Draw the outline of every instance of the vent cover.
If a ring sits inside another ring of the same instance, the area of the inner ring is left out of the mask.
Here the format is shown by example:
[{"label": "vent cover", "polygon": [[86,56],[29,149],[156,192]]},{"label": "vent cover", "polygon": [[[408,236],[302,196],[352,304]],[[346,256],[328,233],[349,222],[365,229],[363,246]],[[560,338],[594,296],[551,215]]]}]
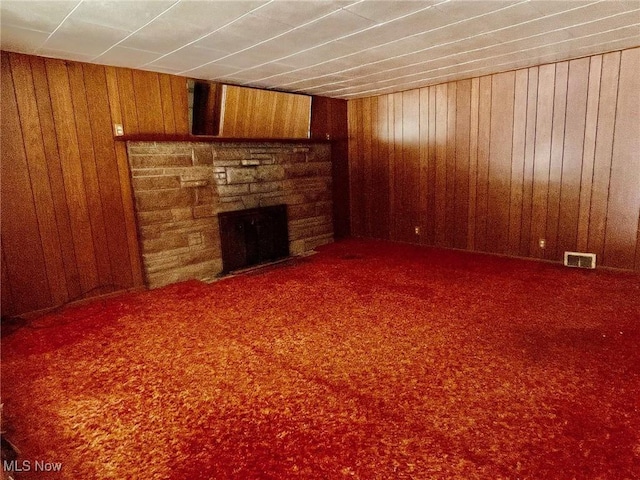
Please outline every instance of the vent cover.
[{"label": "vent cover", "polygon": [[564,252],[564,265],[571,267],[594,269],[596,268],[596,254],[589,253],[573,252]]}]

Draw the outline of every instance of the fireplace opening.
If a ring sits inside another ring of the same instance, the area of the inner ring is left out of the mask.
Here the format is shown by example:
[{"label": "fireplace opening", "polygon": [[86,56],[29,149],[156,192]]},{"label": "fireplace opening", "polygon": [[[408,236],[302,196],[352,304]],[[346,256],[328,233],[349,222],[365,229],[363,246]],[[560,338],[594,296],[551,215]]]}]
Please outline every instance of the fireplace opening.
[{"label": "fireplace opening", "polygon": [[243,268],[284,258],[289,256],[288,222],[286,205],[272,206],[220,213],[218,216],[220,231],[223,268],[223,274]]}]

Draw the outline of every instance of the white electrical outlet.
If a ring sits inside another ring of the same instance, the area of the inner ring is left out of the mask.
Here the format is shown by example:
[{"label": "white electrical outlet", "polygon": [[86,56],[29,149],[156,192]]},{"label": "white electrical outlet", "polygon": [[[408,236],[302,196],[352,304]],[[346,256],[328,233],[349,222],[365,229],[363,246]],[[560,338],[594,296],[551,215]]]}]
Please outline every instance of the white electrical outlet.
[{"label": "white electrical outlet", "polygon": [[415,233],[416,235],[420,235],[420,228],[419,226],[415,226]]},{"label": "white electrical outlet", "polygon": [[546,245],[546,240],[544,239],[539,239],[539,246],[541,249],[545,249]]},{"label": "white electrical outlet", "polygon": [[114,132],[115,136],[123,136],[124,134],[124,129],[122,124],[114,124]]}]

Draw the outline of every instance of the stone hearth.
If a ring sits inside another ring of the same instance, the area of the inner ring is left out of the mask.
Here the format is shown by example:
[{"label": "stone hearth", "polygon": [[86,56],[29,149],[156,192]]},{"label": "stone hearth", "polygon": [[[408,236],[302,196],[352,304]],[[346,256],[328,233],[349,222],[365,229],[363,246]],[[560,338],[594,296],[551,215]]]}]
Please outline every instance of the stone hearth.
[{"label": "stone hearth", "polygon": [[128,150],[146,280],[150,288],[191,279],[210,279],[222,271],[222,262],[217,213],[263,206],[286,204],[288,209],[289,247],[292,254],[302,254],[333,240],[330,145],[321,143],[306,143],[180,142],[128,142]]}]

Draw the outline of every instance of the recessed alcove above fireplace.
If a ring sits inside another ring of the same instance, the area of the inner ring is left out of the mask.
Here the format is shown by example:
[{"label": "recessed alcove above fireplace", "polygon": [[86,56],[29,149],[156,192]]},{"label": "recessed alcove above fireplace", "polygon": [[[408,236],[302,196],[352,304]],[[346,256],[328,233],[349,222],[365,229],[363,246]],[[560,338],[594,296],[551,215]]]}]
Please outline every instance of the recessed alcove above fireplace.
[{"label": "recessed alcove above fireplace", "polygon": [[155,141],[129,141],[128,152],[146,282],[151,288],[191,279],[210,279],[223,271],[221,239],[218,214],[279,205],[285,205],[287,214],[288,250],[293,255],[302,254],[333,240],[331,173],[331,149],[329,143],[213,141],[209,142]]}]

